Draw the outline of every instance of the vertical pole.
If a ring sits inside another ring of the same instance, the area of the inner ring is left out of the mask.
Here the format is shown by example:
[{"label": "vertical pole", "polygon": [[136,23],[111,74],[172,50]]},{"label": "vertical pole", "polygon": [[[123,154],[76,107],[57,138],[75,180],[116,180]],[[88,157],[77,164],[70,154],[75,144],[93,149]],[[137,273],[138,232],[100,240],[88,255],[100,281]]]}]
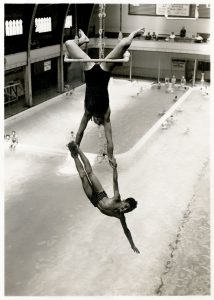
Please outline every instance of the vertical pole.
[{"label": "vertical pole", "polygon": [[57,77],[58,89],[58,93],[60,93],[64,92],[64,83],[63,68],[63,60],[61,54],[58,58],[57,56]]},{"label": "vertical pole", "polygon": [[27,64],[24,68],[24,78],[25,94],[25,102],[26,106],[31,107],[33,106],[32,95],[32,90],[31,73],[31,64]]},{"label": "vertical pole", "polygon": [[[64,18],[63,26],[61,36],[60,51],[60,55],[57,60],[57,67],[58,91],[59,93],[63,93],[64,91],[64,62],[63,57],[64,53],[63,46],[64,34],[64,30],[66,19],[67,16],[69,11],[70,5],[71,4],[68,4]],[[76,6],[75,5],[75,10],[77,10]],[[74,17],[77,18],[77,15]],[[78,24],[76,23],[75,27]],[[74,29],[77,31],[77,28]],[[75,21],[76,22],[76,19]]]},{"label": "vertical pole", "polygon": [[132,81],[132,51],[130,51],[130,65],[129,76],[129,80]]},{"label": "vertical pole", "polygon": [[196,70],[197,66],[197,60],[195,57],[194,65],[194,69],[193,76],[192,85],[195,86]]},{"label": "vertical pole", "polygon": [[159,83],[160,79],[160,54],[159,52],[158,61],[158,78],[157,82]]},{"label": "vertical pole", "polygon": [[25,67],[24,73],[25,87],[25,102],[28,107],[32,107],[33,105],[32,93],[32,89],[31,66],[31,60],[30,56],[31,46],[31,39],[33,28],[36,12],[38,5],[39,4],[35,4],[31,20],[29,31],[28,41],[27,54],[27,64]]}]

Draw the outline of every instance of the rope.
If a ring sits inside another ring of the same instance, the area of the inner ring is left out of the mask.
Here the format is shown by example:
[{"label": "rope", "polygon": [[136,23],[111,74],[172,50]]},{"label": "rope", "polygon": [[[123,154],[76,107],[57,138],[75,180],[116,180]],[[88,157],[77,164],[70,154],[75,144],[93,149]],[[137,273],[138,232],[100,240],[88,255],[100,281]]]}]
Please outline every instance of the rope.
[{"label": "rope", "polygon": [[[98,15],[99,19],[99,60],[104,59],[104,55],[105,44],[104,40],[105,28],[105,19],[106,15],[105,10],[105,4],[99,4],[99,11]],[[97,160],[100,164],[105,158],[104,152],[105,154],[107,151],[107,147],[105,135],[102,126],[99,126],[99,134],[98,151]]]},{"label": "rope", "polygon": [[104,53],[105,45],[104,41],[105,25],[105,16],[106,18],[105,7],[107,5],[103,4],[99,4],[99,11],[98,15],[99,19],[99,57],[100,59],[104,58]]},{"label": "rope", "polygon": [[75,4],[75,41],[78,41],[79,37],[78,31],[77,18],[77,4]]},{"label": "rope", "polygon": [[120,4],[120,32],[122,32],[122,4]]},{"label": "rope", "polygon": [[123,38],[122,29],[122,4],[120,4],[120,29],[118,37],[119,41],[120,40]]}]

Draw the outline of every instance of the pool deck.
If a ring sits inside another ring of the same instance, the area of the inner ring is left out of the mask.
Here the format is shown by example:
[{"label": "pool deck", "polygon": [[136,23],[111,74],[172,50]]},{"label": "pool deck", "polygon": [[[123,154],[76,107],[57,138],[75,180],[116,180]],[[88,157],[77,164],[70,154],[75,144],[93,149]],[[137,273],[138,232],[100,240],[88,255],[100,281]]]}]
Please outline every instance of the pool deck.
[{"label": "pool deck", "polygon": [[[37,125],[30,122],[34,119],[40,108],[34,107],[35,111],[19,123],[19,116],[6,122],[6,129],[18,128],[23,130],[21,136],[24,142],[18,145],[16,153],[12,153],[5,147],[5,224],[6,295],[28,296],[126,296],[175,295],[209,295],[209,275],[210,271],[209,246],[209,96],[203,96],[198,87],[190,90],[172,106],[168,106],[168,112],[160,119],[154,120],[163,104],[158,107],[155,113],[152,127],[130,147],[123,153],[118,145],[116,155],[118,166],[120,192],[123,199],[132,195],[138,202],[138,208],[127,215],[127,223],[140,254],[134,253],[128,243],[118,220],[102,215],[89,202],[84,194],[72,160],[61,145],[65,145],[70,129],[57,104],[59,114],[54,122],[61,122],[60,126],[66,130],[66,134],[57,136],[58,126],[51,129],[44,126],[54,115],[50,102],[45,104],[48,108]],[[90,160],[107,193],[112,196],[112,170],[106,163],[98,164],[95,160],[95,153],[88,150],[93,149],[89,139],[96,133],[90,127],[83,146]],[[112,103],[112,123],[115,128],[120,107]],[[168,129],[161,129],[161,123],[173,113],[174,121]],[[48,129],[56,139],[51,140],[47,147],[44,143]],[[79,120],[81,113],[71,117],[75,122]],[[137,99],[132,101],[144,101],[140,94]],[[75,107],[80,104],[75,100],[71,105]],[[111,88],[114,94],[114,83]]]}]

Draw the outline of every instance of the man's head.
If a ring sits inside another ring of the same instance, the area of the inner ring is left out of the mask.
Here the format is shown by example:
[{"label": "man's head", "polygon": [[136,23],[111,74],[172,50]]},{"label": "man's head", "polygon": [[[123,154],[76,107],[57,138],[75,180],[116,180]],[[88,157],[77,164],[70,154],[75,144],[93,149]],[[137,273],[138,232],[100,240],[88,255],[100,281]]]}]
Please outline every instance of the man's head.
[{"label": "man's head", "polygon": [[137,201],[133,198],[128,198],[126,199],[122,201],[121,200],[121,205],[119,209],[120,212],[122,213],[126,213],[130,212],[136,208],[137,206]]}]

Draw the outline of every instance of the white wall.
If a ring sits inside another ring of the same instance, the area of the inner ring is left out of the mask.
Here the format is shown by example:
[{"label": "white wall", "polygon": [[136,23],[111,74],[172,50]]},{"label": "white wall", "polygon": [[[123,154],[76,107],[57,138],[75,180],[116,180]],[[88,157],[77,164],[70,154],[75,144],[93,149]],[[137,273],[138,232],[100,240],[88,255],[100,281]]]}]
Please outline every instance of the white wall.
[{"label": "white wall", "polygon": [[[187,31],[186,35],[190,37],[198,32],[206,33],[210,33],[210,19],[186,20],[168,20],[164,17],[141,16],[139,15],[128,15],[128,4],[122,6],[122,32],[128,33],[139,28],[145,27],[147,33],[148,31],[153,32],[153,31],[160,34],[169,34],[172,30],[178,35],[182,26],[186,26],[185,27]],[[119,32],[120,24],[120,13],[119,4],[107,4],[106,9],[105,32]],[[97,18],[95,16],[96,24],[96,31],[98,28],[98,15]]]}]

